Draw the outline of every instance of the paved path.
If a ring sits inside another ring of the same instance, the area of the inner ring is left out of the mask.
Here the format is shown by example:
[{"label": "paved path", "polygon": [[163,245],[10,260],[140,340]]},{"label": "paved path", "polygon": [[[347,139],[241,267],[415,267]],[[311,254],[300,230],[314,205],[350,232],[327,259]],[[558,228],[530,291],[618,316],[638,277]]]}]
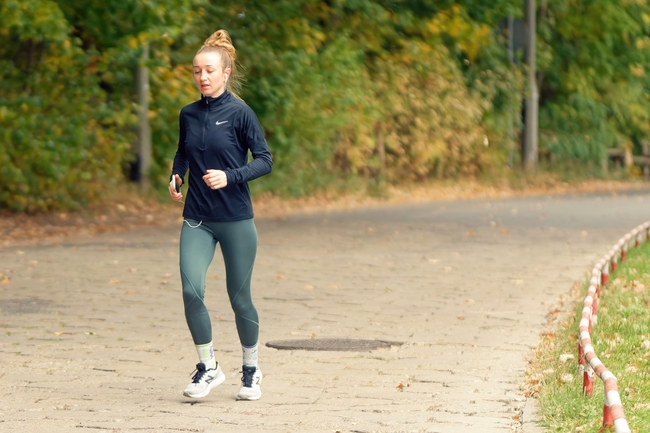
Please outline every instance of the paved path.
[{"label": "paved path", "polygon": [[[264,394],[260,402],[236,402],[241,356],[232,314],[225,295],[223,269],[219,253],[209,272],[207,299],[213,320],[218,356],[228,379],[199,403],[181,396],[197,358],[183,318],[177,265],[179,225],[68,240],[55,244],[0,249],[0,347],[0,432],[429,432],[496,433],[513,431],[511,418],[521,413],[526,403],[519,393],[530,352],[536,344],[550,308],[623,233],[650,218],[650,194],[646,191],[625,194],[440,202],[257,221],[260,243],[254,281],[254,294],[262,321],[261,342],[312,337],[346,337],[398,341],[404,344],[369,352],[316,352],[261,349]],[[532,422],[524,423],[524,433],[538,431]]]}]

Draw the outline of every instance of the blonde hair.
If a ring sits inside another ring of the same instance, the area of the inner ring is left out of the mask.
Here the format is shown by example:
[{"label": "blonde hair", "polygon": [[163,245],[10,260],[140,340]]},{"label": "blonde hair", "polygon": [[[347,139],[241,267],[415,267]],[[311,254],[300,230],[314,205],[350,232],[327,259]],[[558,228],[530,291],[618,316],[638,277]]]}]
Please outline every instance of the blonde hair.
[{"label": "blonde hair", "polygon": [[231,70],[227,80],[226,87],[229,92],[239,99],[242,99],[239,95],[244,80],[240,71],[241,67],[237,61],[236,52],[229,34],[226,30],[220,29],[207,38],[201,48],[197,51],[196,55],[203,53],[217,53],[220,57],[223,70],[230,68]]}]

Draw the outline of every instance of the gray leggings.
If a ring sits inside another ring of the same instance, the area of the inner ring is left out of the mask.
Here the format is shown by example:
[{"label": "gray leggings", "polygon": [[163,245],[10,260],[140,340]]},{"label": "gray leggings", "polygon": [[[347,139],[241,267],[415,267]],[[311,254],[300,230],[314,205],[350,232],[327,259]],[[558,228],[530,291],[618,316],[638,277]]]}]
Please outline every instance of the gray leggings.
[{"label": "gray leggings", "polygon": [[252,346],[258,343],[259,323],[258,314],[253,304],[251,294],[251,277],[257,249],[257,231],[252,219],[228,222],[201,222],[185,218],[181,232],[180,243],[180,268],[186,320],[195,345],[207,344],[212,341],[212,329],[210,317],[204,300],[206,273],[213,258],[217,242],[220,246],[225,263],[227,292],[234,312],[237,329],[241,344],[245,346]]}]

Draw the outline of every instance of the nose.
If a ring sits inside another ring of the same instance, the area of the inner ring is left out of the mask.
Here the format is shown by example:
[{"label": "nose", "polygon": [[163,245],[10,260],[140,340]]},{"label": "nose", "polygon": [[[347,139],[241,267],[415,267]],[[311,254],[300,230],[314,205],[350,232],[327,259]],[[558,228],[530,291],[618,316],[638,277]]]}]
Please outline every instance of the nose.
[{"label": "nose", "polygon": [[200,76],[201,81],[203,81],[207,80],[207,73],[206,71],[202,71],[201,74],[201,78]]}]

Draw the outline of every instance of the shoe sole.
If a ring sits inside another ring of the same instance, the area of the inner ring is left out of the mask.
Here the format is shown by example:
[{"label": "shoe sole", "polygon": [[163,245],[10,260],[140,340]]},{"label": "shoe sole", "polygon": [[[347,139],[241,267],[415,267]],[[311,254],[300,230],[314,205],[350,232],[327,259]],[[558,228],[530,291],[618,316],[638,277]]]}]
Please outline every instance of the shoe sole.
[{"label": "shoe sole", "polygon": [[244,396],[238,395],[236,399],[238,401],[255,401],[260,399],[262,394],[261,391],[258,395],[252,396]]},{"label": "shoe sole", "polygon": [[226,377],[222,372],[221,374],[217,376],[217,378],[210,383],[206,390],[199,394],[191,394],[184,391],[183,395],[190,398],[202,398],[208,395],[212,389],[221,384],[225,381]]}]

